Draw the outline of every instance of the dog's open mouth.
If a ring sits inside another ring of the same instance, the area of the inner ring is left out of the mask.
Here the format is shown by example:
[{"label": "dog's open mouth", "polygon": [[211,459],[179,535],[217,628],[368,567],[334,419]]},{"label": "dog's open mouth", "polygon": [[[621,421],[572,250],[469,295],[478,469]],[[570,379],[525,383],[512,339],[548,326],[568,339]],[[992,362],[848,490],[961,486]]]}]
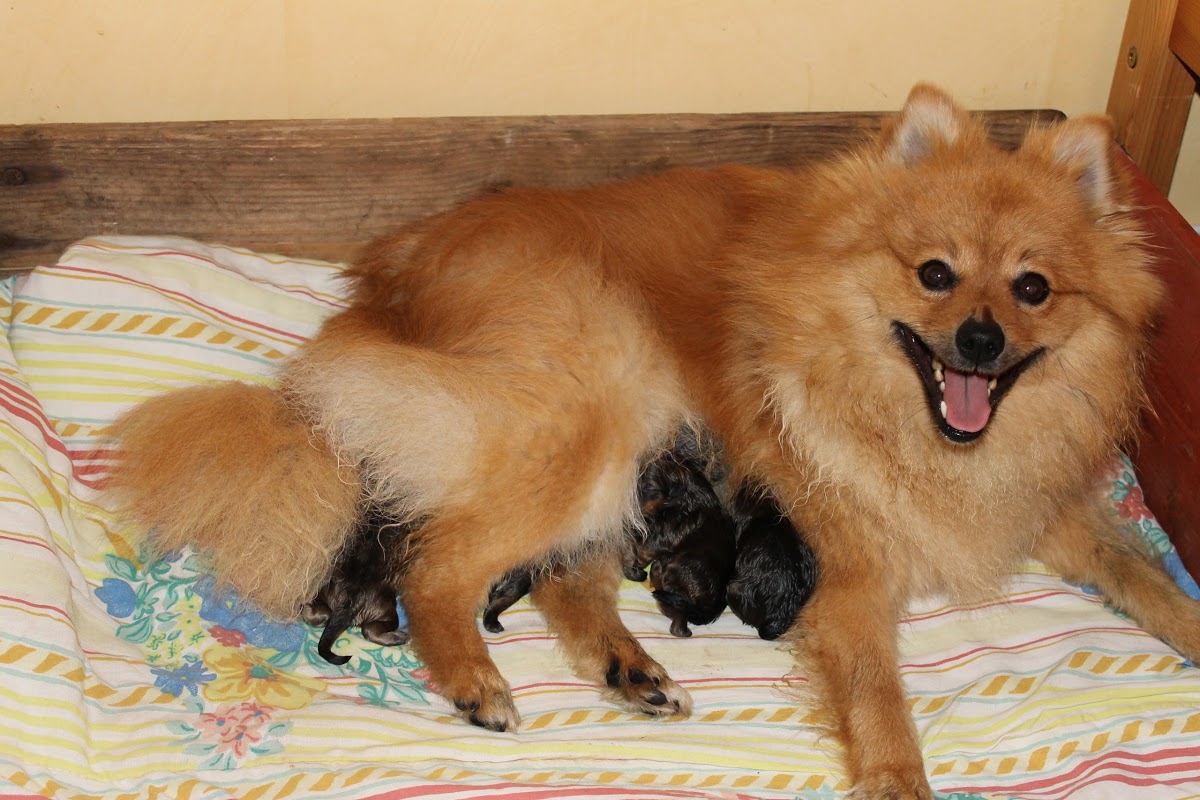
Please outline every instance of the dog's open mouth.
[{"label": "dog's open mouth", "polygon": [[941,433],[953,443],[969,443],[983,434],[1001,401],[1015,383],[1018,377],[1044,353],[1044,348],[1039,348],[1008,368],[994,374],[978,371],[965,372],[947,366],[911,328],[899,322],[893,322],[893,329],[899,343],[913,365],[924,389],[932,418]]}]

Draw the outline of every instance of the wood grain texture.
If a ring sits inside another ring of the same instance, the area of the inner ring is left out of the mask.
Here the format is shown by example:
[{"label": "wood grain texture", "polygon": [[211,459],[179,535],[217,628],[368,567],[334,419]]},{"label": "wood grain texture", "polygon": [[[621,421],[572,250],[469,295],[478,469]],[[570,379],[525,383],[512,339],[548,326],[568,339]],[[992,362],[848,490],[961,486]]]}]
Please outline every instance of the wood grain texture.
[{"label": "wood grain texture", "polygon": [[[781,166],[826,156],[863,140],[889,115],[881,113],[770,113],[766,114],[449,118],[330,121],[286,121],[0,126],[0,269],[21,269],[52,260],[69,242],[95,234],[173,234],[299,256],[346,259],[363,243],[402,223],[449,207],[489,187],[516,184],[575,186],[683,165],[709,166],[728,162]],[[1030,126],[1061,118],[1057,111],[985,112],[997,141],[1015,146]]]},{"label": "wood grain texture", "polygon": [[1200,578],[1200,367],[1200,236],[1141,172],[1130,162],[1128,167],[1135,181],[1143,222],[1149,233],[1148,243],[1167,287],[1168,303],[1155,338],[1153,356],[1146,382],[1152,410],[1143,421],[1143,430],[1133,459],[1150,508],[1168,533],[1192,575]]},{"label": "wood grain texture", "polygon": [[1200,74],[1200,0],[1179,0],[1169,40],[1170,50],[1194,73]]},{"label": "wood grain texture", "polygon": [[1177,0],[1131,0],[1127,20],[1117,58],[1107,109],[1115,124],[1117,139],[1155,186],[1164,194],[1169,192],[1196,84],[1195,78],[1170,50],[1169,41],[1176,14]]}]

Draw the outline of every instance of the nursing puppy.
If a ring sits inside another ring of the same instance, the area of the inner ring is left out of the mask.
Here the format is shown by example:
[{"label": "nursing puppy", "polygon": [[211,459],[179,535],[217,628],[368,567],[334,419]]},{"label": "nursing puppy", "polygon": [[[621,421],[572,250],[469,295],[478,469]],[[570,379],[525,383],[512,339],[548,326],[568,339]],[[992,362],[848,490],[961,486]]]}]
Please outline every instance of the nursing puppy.
[{"label": "nursing puppy", "polygon": [[815,555],[792,523],[772,498],[761,489],[743,485],[731,500],[731,510],[736,523],[736,557],[732,576],[727,587],[728,606],[740,620],[756,629],[760,637],[766,640],[777,639],[791,628],[802,608],[812,595],[817,582],[818,568]]},{"label": "nursing puppy", "polygon": [[[734,523],[724,510],[708,477],[713,461],[690,431],[679,433],[671,450],[644,465],[638,478],[638,501],[642,514],[642,526],[629,526],[622,561],[624,577],[639,582],[651,579],[652,592],[663,614],[672,620],[671,634],[682,637],[692,636],[688,623],[699,625],[712,623],[725,607],[725,586],[732,574],[734,558]],[[510,571],[492,587],[483,617],[484,628],[495,633],[504,631],[498,616],[531,590],[537,569],[525,564]],[[649,575],[644,569],[653,562]]]},{"label": "nursing puppy", "polygon": [[[859,798],[930,798],[920,748],[897,668],[896,620],[912,597],[933,592],[987,594],[1022,558],[1036,556],[1074,581],[1094,584],[1110,601],[1194,660],[1200,658],[1200,608],[1122,534],[1106,513],[1098,477],[1109,454],[1135,428],[1149,329],[1162,297],[1112,157],[1111,126],[1101,118],[1079,118],[1030,134],[1016,153],[993,147],[980,125],[938,90],[921,85],[876,139],[842,158],[805,168],[680,170],[577,191],[517,190],[493,194],[377,241],[350,271],[351,301],[285,366],[277,394],[252,398],[259,427],[247,423],[229,384],[166,395],[135,408],[113,428],[121,451],[114,483],[131,511],[158,528],[159,547],[193,541],[210,553],[215,573],[275,610],[294,611],[320,587],[353,526],[359,480],[368,480],[401,519],[424,519],[400,587],[414,645],[434,681],[468,720],[494,729],[515,728],[519,720],[507,685],[490,659],[474,618],[493,582],[515,566],[561,555],[571,566],[534,585],[533,596],[577,669],[628,708],[661,715],[688,713],[689,698],[639,646],[615,613],[623,527],[634,516],[638,463],[667,446],[681,424],[703,418],[723,446],[733,486],[750,479],[766,487],[815,549],[821,569],[820,585],[791,633],[828,709]],[[271,570],[243,563],[248,539],[272,552]],[[194,435],[185,449],[175,445],[181,427]]]},{"label": "nursing puppy", "polygon": [[650,565],[649,577],[653,595],[661,611],[672,621],[669,632],[680,637],[692,636],[688,624],[701,625],[712,623],[726,607],[726,586],[733,572],[735,552],[734,525],[705,474],[705,462],[677,445],[672,451],[648,464],[639,478],[638,494],[645,525],[630,531],[632,563],[626,563],[625,577],[634,577]]},{"label": "nursing puppy", "polygon": [[301,618],[310,625],[324,628],[318,643],[318,652],[327,661],[336,665],[346,664],[351,657],[335,653],[332,647],[341,634],[352,627],[359,627],[364,638],[376,644],[395,646],[408,642],[408,632],[400,627],[395,585],[399,582],[394,567],[401,562],[406,539],[413,526],[396,522],[374,504],[367,502],[354,532],[339,554],[328,579],[313,599],[301,609]]}]

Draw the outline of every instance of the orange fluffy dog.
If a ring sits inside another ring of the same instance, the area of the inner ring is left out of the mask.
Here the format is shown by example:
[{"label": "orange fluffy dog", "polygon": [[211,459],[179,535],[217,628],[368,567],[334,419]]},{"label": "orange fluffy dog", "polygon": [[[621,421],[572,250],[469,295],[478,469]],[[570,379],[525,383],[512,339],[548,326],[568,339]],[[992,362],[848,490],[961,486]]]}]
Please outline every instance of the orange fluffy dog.
[{"label": "orange fluffy dog", "polygon": [[1200,659],[1200,611],[1106,517],[1097,478],[1112,449],[1131,432],[1142,399],[1142,362],[1160,294],[1110,155],[1111,129],[1103,119],[1083,118],[1031,133],[1017,153],[993,147],[979,125],[937,89],[919,86],[876,142],[830,163],[793,171],[740,168],[681,170],[581,191],[517,190],[486,197],[379,240],[351,270],[352,306],[329,321],[286,367],[278,392],[229,384],[169,394],[134,409],[115,428],[124,454],[115,480],[134,512],[157,527],[161,547],[194,543],[211,553],[215,572],[273,611],[291,613],[314,594],[354,523],[362,483],[397,517],[422,520],[398,577],[415,647],[444,693],[471,722],[500,730],[519,724],[508,687],[490,659],[474,620],[492,582],[518,563],[544,561],[557,579],[538,581],[533,594],[576,667],[629,708],[661,715],[688,713],[690,699],[633,640],[615,612],[621,528],[635,518],[638,463],[665,448],[680,425],[704,420],[722,442],[736,482],[749,478],[767,486],[819,554],[821,582],[792,632],[844,742],[857,798],[929,798],[921,754],[897,669],[896,619],[912,597],[932,592],[985,594],[1020,560],[1034,555],[1074,580],[1096,584],[1112,602],[1192,659]]}]

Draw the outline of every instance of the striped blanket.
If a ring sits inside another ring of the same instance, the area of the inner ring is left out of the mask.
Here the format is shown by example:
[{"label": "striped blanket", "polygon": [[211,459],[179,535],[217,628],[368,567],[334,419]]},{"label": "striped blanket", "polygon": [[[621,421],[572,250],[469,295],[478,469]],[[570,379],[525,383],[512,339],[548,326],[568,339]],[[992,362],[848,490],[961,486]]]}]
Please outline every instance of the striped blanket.
[{"label": "striped blanket", "polygon": [[[495,734],[463,725],[428,687],[423,669],[407,647],[385,648],[346,634],[337,648],[354,656],[345,667],[330,666],[316,654],[316,630],[269,618],[217,592],[187,551],[156,563],[138,553],[135,532],[105,509],[96,485],[108,462],[100,433],[120,410],[164,389],[217,379],[268,382],[287,353],[340,305],[337,265],[277,258],[176,239],[96,238],[73,245],[58,262],[0,284],[0,641],[0,798],[404,798],[408,797],[837,798],[848,788],[835,742],[816,724],[804,675],[789,676],[790,657],[727,613],[689,639],[674,639],[643,585],[625,584],[620,609],[629,626],[695,699],[695,714],[687,721],[655,722],[617,710],[572,675],[557,653],[540,615],[524,600],[505,614],[503,634],[484,634],[525,718],[518,733]],[[902,667],[933,785],[946,798],[1200,798],[1200,669],[1107,608],[1085,587],[1072,586],[1030,562],[992,602],[969,606],[932,602],[913,608],[902,626]],[[1109,469],[1115,513],[1163,554],[1180,581],[1194,589],[1147,509],[1128,462],[1116,456]]]}]

